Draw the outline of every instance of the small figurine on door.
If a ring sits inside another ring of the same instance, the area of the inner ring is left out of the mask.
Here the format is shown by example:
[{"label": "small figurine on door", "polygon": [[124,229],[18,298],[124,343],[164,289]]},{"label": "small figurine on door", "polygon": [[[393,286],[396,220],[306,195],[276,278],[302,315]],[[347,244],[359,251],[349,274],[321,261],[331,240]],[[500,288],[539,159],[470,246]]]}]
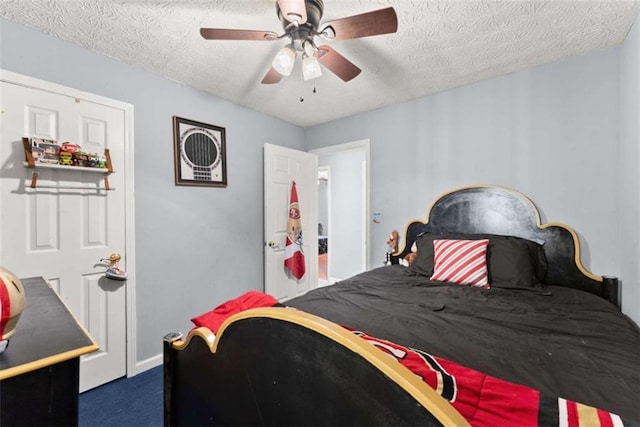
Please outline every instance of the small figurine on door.
[{"label": "small figurine on door", "polygon": [[116,280],[127,280],[127,274],[125,270],[119,268],[118,264],[121,259],[121,255],[117,253],[113,253],[107,258],[102,258],[101,261],[109,262],[109,267],[105,273],[105,277]]}]

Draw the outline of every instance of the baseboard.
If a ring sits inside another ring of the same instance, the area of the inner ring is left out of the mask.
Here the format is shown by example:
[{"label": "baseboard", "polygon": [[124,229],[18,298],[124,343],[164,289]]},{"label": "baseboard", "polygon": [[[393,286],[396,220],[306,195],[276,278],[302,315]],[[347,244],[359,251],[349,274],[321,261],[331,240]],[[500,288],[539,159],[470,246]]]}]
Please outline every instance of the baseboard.
[{"label": "baseboard", "polygon": [[136,375],[156,367],[162,365],[163,361],[163,354],[160,354],[147,359],[136,363],[135,367],[135,371],[134,375]]}]

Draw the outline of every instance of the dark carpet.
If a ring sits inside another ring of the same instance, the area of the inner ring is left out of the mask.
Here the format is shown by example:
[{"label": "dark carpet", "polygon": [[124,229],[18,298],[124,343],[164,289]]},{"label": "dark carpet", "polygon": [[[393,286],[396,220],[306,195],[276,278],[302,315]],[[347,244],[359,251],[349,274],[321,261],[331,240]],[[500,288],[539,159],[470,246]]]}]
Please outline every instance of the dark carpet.
[{"label": "dark carpet", "polygon": [[151,426],[155,427],[163,425],[163,390],[162,365],[132,377],[119,379],[81,394],[79,398],[79,427],[89,427],[112,426],[124,427],[133,426]]}]

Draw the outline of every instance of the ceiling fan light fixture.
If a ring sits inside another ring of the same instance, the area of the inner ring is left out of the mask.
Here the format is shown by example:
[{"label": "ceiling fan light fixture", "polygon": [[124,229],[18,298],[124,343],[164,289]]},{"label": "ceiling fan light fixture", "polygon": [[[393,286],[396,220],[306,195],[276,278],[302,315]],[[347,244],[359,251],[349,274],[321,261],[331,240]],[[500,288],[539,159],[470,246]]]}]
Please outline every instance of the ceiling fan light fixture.
[{"label": "ceiling fan light fixture", "polygon": [[322,71],[319,62],[315,56],[305,56],[303,59],[302,66],[303,76],[304,80],[308,80],[320,77],[322,76]]},{"label": "ceiling fan light fixture", "polygon": [[315,55],[316,48],[312,40],[310,38],[309,40],[305,40],[303,43],[302,48],[305,54],[310,57]]},{"label": "ceiling fan light fixture", "polygon": [[331,40],[335,38],[336,34],[334,28],[331,26],[326,26],[320,33],[320,35],[326,39]]},{"label": "ceiling fan light fixture", "polygon": [[272,63],[273,68],[281,74],[288,77],[291,73],[295,62],[296,54],[295,50],[288,44],[281,49],[275,57]]},{"label": "ceiling fan light fixture", "polygon": [[302,17],[300,14],[296,13],[288,13],[286,17],[290,22],[297,24],[301,21],[302,21]]}]

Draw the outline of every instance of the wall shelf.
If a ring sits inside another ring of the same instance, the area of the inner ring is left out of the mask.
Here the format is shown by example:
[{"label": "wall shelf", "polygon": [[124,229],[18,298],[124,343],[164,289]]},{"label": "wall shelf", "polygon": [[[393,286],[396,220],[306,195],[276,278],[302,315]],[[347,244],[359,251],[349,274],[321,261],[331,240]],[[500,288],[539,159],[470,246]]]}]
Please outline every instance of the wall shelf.
[{"label": "wall shelf", "polygon": [[[98,188],[108,191],[115,190],[109,186],[108,175],[113,173],[113,169],[109,149],[105,149],[104,153],[106,160],[106,167],[102,168],[96,167],[88,167],[67,165],[40,163],[35,161],[31,147],[31,143],[28,137],[24,137],[22,138],[25,157],[24,166],[31,169],[52,169],[69,171],[74,172],[80,172],[99,173],[105,175],[103,179],[104,183],[104,188]],[[66,186],[40,186],[40,188],[53,188],[76,189],[90,189],[92,188],[77,186],[72,187]],[[38,171],[33,171],[32,175],[30,187],[35,189],[37,187]]]}]

